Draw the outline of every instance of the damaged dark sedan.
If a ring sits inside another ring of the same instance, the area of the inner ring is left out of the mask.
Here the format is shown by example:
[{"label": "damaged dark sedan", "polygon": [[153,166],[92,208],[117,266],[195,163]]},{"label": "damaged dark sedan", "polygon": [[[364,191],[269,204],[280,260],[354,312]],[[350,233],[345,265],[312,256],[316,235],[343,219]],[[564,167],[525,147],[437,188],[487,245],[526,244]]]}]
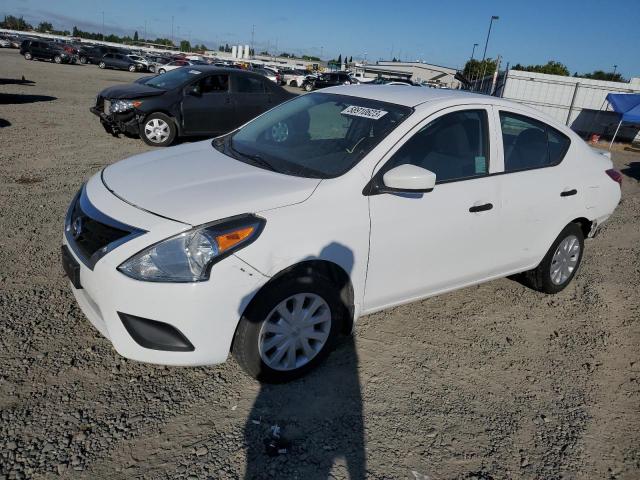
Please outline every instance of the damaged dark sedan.
[{"label": "damaged dark sedan", "polygon": [[169,146],[177,137],[190,136],[215,136],[229,132],[267,110],[294,96],[262,76],[247,71],[209,66],[191,66],[174,70],[157,76],[141,78],[134,83],[110,87],[99,93],[95,105],[90,110],[99,117],[106,131],[116,136],[121,133],[132,136],[138,135],[150,146]]}]

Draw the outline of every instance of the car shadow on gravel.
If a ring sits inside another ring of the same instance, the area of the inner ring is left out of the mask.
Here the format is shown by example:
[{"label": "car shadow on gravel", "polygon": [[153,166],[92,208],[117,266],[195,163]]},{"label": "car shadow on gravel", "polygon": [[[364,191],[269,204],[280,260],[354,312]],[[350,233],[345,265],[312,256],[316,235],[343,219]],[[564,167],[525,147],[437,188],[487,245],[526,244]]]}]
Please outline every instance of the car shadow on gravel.
[{"label": "car shadow on gravel", "polygon": [[6,127],[11,126],[11,122],[8,121],[8,120],[1,118],[0,119],[0,128],[2,128]]},{"label": "car shadow on gravel", "polygon": [[627,165],[627,168],[625,168],[621,169],[621,173],[637,181],[640,181],[640,162],[632,162]]},{"label": "car shadow on gravel", "polygon": [[[364,480],[366,476],[366,456],[364,442],[363,404],[358,371],[358,357],[353,336],[349,335],[338,340],[337,346],[326,361],[315,370],[298,380],[284,384],[262,384],[246,423],[244,434],[247,451],[245,480],[302,478],[310,480],[325,480],[338,471],[347,473],[350,480]],[[353,252],[345,246],[334,242],[324,248],[317,258],[334,259],[350,273],[354,263]],[[335,285],[343,293],[348,285]]]},{"label": "car shadow on gravel", "polygon": [[0,105],[15,104],[23,104],[41,102],[47,102],[57,100],[57,97],[42,95],[20,94],[12,94],[0,93]]}]

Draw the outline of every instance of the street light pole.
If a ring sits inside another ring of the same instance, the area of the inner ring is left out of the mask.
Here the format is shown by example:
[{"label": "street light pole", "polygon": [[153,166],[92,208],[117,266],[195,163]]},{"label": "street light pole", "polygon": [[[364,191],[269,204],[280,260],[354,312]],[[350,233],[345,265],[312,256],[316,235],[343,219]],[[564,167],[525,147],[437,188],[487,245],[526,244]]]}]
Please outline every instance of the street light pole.
[{"label": "street light pole", "polygon": [[472,54],[470,60],[472,61],[474,60],[474,56],[475,50],[478,45],[478,43],[474,43],[473,45]]},{"label": "street light pole", "polygon": [[[483,53],[482,62],[483,64],[486,58],[486,53],[490,36],[493,21],[499,19],[499,16],[492,16],[490,20],[490,23],[487,36]],[[484,82],[484,76],[486,72],[486,65],[484,65],[484,69],[482,77],[480,89],[482,89]]]}]

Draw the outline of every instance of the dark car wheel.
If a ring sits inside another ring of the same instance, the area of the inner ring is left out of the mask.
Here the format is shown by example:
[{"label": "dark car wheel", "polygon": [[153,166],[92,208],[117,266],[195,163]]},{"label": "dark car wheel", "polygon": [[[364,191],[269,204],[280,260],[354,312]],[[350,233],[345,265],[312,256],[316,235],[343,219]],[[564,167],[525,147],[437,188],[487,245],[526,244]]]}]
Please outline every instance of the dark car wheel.
[{"label": "dark car wheel", "polygon": [[156,69],[154,65],[150,65],[149,68],[149,72],[154,73],[155,73]]},{"label": "dark car wheel", "polygon": [[293,87],[297,87],[298,85],[298,84],[296,80],[292,80],[290,83],[290,86]]},{"label": "dark car wheel", "polygon": [[131,72],[135,72],[136,70],[136,69],[135,65],[130,65],[128,68],[129,71]]},{"label": "dark car wheel", "polygon": [[105,69],[106,67],[106,66],[105,62],[101,61],[100,63],[99,61],[98,67],[101,69]]},{"label": "dark car wheel", "polygon": [[584,235],[580,226],[574,222],[564,228],[551,247],[538,267],[524,274],[524,279],[526,284],[534,289],[545,293],[552,294],[562,291],[571,281],[575,275],[580,265],[584,248]]},{"label": "dark car wheel", "polygon": [[80,57],[80,63],[83,64],[83,65],[88,63],[88,61],[86,57]]},{"label": "dark car wheel", "polygon": [[152,113],[142,122],[140,129],[140,136],[147,145],[162,147],[170,145],[175,139],[177,132],[177,128],[175,123],[172,118],[165,114],[161,113]]},{"label": "dark car wheel", "polygon": [[62,63],[62,57],[58,55],[55,55],[53,59],[56,64],[58,64]]},{"label": "dark car wheel", "polygon": [[33,60],[33,57],[31,53],[29,52],[25,52],[24,57],[27,60]]},{"label": "dark car wheel", "polygon": [[303,87],[305,91],[310,92],[314,89],[313,88],[312,84],[309,83],[305,84],[304,87]]},{"label": "dark car wheel", "polygon": [[317,366],[328,354],[335,343],[348,310],[344,304],[336,287],[329,279],[321,275],[311,273],[287,277],[268,286],[254,299],[241,318],[234,339],[232,353],[238,363],[251,376],[261,381],[271,383],[281,383],[298,378]]},{"label": "dark car wheel", "polygon": [[166,70],[162,68],[161,67],[158,71],[159,74],[163,74],[166,73]]}]

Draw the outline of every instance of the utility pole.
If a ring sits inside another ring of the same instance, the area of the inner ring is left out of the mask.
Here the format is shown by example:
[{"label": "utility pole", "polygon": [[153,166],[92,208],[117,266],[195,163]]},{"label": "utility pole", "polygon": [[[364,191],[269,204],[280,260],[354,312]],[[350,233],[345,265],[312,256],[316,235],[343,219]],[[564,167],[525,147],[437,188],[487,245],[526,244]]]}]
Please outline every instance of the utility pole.
[{"label": "utility pole", "polygon": [[251,55],[251,52],[254,52],[254,42],[255,28],[255,24],[252,25],[251,42],[250,51],[250,57],[253,58],[254,56],[255,55]]},{"label": "utility pole", "polygon": [[105,22],[104,11],[102,11],[102,33],[103,39],[102,37],[103,41],[105,37]]},{"label": "utility pole", "polygon": [[147,40],[147,22],[145,19],[144,30],[144,39],[146,43]]},{"label": "utility pole", "polygon": [[471,61],[475,60],[474,59],[474,56],[475,50],[478,45],[478,43],[474,43],[473,45],[472,54],[470,60]]},{"label": "utility pole", "polygon": [[173,35],[174,29],[174,16],[172,16],[171,19],[171,42],[173,46],[175,44],[174,39],[174,33]]}]

